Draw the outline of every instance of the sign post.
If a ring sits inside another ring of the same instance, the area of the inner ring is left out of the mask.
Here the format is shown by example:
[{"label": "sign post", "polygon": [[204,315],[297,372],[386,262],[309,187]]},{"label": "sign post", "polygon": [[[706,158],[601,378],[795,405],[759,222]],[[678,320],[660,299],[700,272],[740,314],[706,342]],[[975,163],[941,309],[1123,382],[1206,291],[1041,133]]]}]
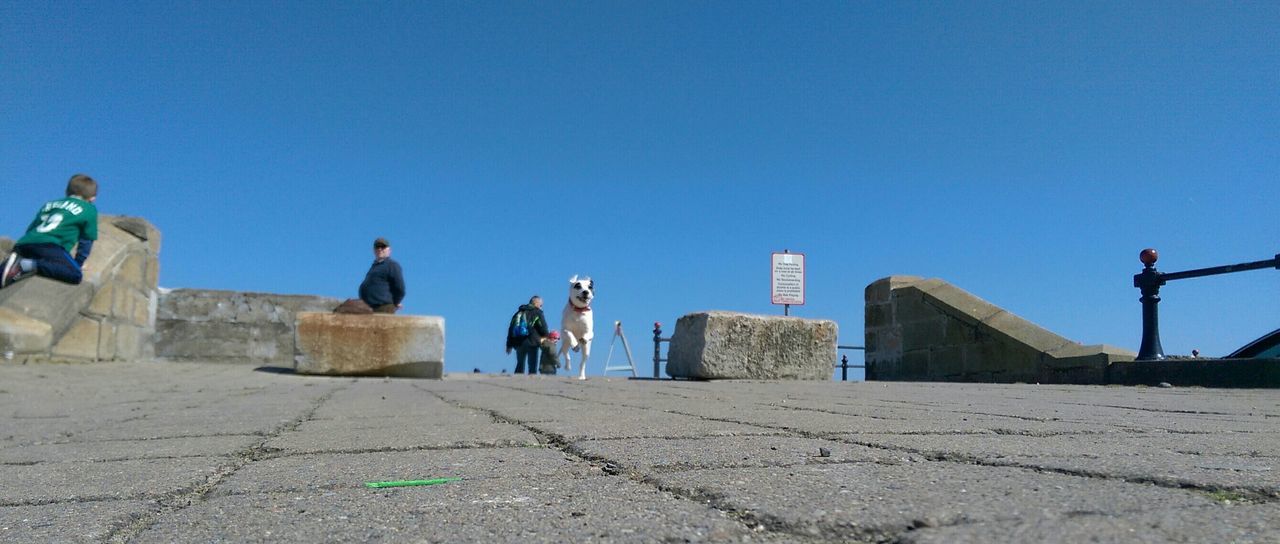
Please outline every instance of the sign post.
[{"label": "sign post", "polygon": [[771,258],[771,304],[782,304],[784,308],[784,316],[789,316],[789,305],[805,305],[805,255],[800,253],[792,254],[787,250],[781,253],[773,252]]}]

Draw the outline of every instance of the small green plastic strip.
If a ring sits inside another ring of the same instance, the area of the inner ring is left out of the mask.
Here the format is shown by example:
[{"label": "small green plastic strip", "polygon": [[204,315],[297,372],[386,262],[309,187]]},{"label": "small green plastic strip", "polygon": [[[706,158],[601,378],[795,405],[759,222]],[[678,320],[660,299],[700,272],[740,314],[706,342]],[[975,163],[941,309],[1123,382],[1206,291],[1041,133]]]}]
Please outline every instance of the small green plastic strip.
[{"label": "small green plastic strip", "polygon": [[385,481],[381,482],[366,482],[365,486],[369,488],[379,488],[435,485],[447,483],[455,481],[459,481],[463,478],[435,478],[437,479],[417,480]]}]

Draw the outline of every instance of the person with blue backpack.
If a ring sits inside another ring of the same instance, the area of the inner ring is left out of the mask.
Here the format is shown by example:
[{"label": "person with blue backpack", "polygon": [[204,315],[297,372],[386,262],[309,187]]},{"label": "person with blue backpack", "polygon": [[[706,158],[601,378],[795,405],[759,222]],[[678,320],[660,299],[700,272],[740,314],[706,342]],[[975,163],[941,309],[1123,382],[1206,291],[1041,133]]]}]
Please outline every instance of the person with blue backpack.
[{"label": "person with blue backpack", "polygon": [[543,302],[540,296],[534,295],[527,304],[521,305],[513,315],[508,327],[506,346],[506,351],[509,355],[514,348],[516,352],[517,363],[515,369],[515,374],[524,374],[527,367],[529,374],[536,374],[539,370],[538,356],[543,338],[549,335],[545,317],[542,310]]}]

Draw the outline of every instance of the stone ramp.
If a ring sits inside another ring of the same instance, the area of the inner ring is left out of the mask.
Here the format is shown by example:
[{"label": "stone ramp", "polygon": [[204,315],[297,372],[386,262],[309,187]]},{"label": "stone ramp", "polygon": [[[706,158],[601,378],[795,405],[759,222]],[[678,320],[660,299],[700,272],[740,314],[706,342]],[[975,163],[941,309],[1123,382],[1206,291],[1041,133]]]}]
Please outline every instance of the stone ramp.
[{"label": "stone ramp", "polygon": [[866,374],[868,380],[888,380],[1107,384],[1107,367],[1113,362],[1134,360],[1135,353],[1108,345],[1082,345],[1036,325],[942,280],[908,276],[890,276],[872,283],[865,290],[865,318]]},{"label": "stone ramp", "polygon": [[[78,285],[71,285],[37,276],[25,279],[0,290],[0,352],[13,352],[14,361],[92,361],[149,358],[158,288],[160,232],[146,220],[132,217],[101,215],[99,219],[99,237],[86,264],[84,281]],[[4,258],[12,248],[12,240],[5,239],[0,245]]]}]

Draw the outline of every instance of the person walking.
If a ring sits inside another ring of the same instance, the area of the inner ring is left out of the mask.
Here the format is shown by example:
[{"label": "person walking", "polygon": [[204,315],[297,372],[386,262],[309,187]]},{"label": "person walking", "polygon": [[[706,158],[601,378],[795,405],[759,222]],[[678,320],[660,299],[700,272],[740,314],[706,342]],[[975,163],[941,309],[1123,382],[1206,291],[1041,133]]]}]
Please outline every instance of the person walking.
[{"label": "person walking", "polygon": [[517,362],[515,369],[515,374],[522,374],[528,368],[528,374],[535,374],[539,372],[538,356],[541,349],[542,338],[548,336],[548,330],[545,317],[542,309],[543,301],[540,296],[534,295],[527,304],[521,305],[513,315],[508,327],[506,346],[506,351],[509,355],[515,349]]}]

